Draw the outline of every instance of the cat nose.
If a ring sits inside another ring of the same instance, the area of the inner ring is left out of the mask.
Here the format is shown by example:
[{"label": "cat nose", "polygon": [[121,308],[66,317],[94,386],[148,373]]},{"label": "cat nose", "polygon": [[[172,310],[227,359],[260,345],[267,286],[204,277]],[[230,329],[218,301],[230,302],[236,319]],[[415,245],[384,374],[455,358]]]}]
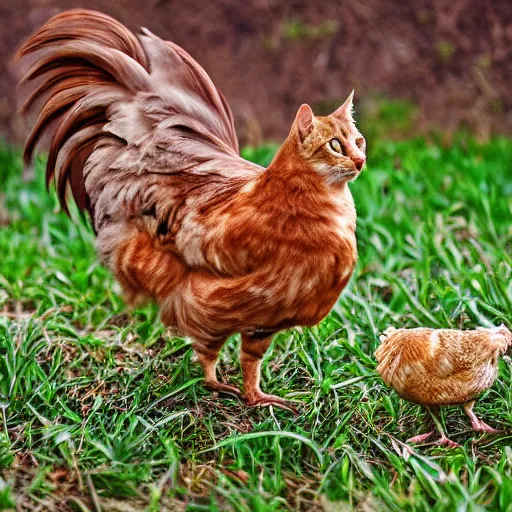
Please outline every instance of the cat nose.
[{"label": "cat nose", "polygon": [[354,156],[352,159],[353,163],[359,172],[362,168],[366,160],[365,156],[361,156],[357,155],[359,156]]}]

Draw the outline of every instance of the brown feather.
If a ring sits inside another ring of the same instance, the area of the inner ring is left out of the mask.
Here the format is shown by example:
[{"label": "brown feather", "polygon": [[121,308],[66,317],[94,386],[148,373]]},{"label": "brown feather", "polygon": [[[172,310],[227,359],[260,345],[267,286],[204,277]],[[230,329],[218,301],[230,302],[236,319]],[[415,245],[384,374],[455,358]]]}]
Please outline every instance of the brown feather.
[{"label": "brown feather", "polygon": [[[26,143],[23,155],[26,162],[31,162],[34,149],[42,135],[52,121],[62,115],[70,106],[83,97],[85,93],[83,91],[77,90],[71,92],[64,90],[50,97],[40,112],[32,130]],[[53,169],[48,167],[47,180],[50,179],[53,173]]]},{"label": "brown feather", "polygon": [[78,64],[86,68],[101,69],[106,78],[121,84],[129,90],[135,92],[147,89],[149,85],[147,72],[138,62],[116,49],[101,46],[96,43],[83,40],[60,43],[57,48],[42,48],[40,59],[33,65],[22,79],[22,83],[36,78],[51,70],[69,65]]},{"label": "brown feather", "polygon": [[[66,200],[66,187],[71,179],[71,165],[76,157],[87,149],[91,147],[91,143],[103,135],[102,130],[104,122],[95,124],[91,124],[74,133],[59,149],[58,156],[55,165],[55,173],[58,177],[57,190],[59,199],[65,211],[69,213]],[[76,184],[79,179],[76,175],[73,179],[76,191],[81,190],[81,185]],[[87,201],[81,201],[82,204],[87,204]]]},{"label": "brown feather", "polygon": [[[110,86],[100,87],[99,86],[94,89],[94,93],[84,95],[61,117],[59,125],[53,136],[48,157],[48,168],[53,169],[59,153],[65,142],[71,135],[82,127],[97,123],[101,121],[103,125],[107,122],[106,109],[112,101],[120,101],[125,97],[123,91]],[[60,183],[62,177],[66,181],[65,175],[60,175],[56,173],[60,189]]]},{"label": "brown feather", "polygon": [[116,20],[105,14],[95,11],[84,9],[72,9],[61,13],[51,19],[23,44],[16,54],[16,58],[20,58],[44,47],[65,41],[80,40],[91,41],[110,48],[116,49],[128,55],[148,70],[148,65],[146,55],[139,42],[132,32]]},{"label": "brown feather", "polygon": [[48,94],[52,96],[62,91],[85,85],[90,85],[96,83],[102,83],[102,73],[98,70],[91,69],[87,70],[79,66],[63,66],[46,73],[45,79],[35,88],[20,108],[20,113],[25,113],[42,97]]}]

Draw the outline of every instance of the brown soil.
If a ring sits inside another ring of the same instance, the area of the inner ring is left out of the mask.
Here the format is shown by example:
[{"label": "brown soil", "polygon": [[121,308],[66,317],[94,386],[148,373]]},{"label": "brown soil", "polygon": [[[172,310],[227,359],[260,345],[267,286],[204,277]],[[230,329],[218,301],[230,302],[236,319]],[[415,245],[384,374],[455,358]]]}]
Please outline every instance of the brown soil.
[{"label": "brown soil", "polygon": [[412,100],[420,106],[420,128],[435,126],[449,131],[465,125],[484,137],[494,132],[512,133],[512,2],[505,0],[338,0],[309,1],[303,0],[144,0],[1,0],[0,5],[0,46],[3,56],[0,66],[0,129],[9,139],[20,142],[27,135],[24,123],[16,115],[16,71],[10,63],[10,57],[22,40],[52,15],[62,9],[79,6],[93,8],[109,13],[133,29],[145,26],[158,35],[176,42],[189,51],[205,68],[227,97],[234,111],[240,136],[244,142],[256,143],[270,139],[280,139],[286,134],[297,107],[304,102],[310,103],[320,113],[343,100],[352,89],[356,88],[356,100],[366,102],[379,93],[388,97]]}]

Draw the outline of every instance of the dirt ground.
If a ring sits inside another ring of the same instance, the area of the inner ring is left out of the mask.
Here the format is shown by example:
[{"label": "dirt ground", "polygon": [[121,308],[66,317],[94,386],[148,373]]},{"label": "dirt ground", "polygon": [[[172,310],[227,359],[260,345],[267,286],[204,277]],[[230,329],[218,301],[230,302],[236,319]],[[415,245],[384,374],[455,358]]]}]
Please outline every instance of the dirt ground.
[{"label": "dirt ground", "polygon": [[16,114],[16,71],[9,59],[23,39],[59,10],[74,7],[94,8],[111,14],[134,30],[143,25],[160,36],[179,43],[202,64],[227,97],[233,109],[242,141],[256,144],[265,140],[280,139],[286,134],[297,107],[304,102],[310,103],[317,113],[325,113],[344,99],[354,87],[359,105],[370,104],[377,96],[411,100],[420,106],[417,129],[425,129],[433,126],[450,131],[464,125],[484,137],[495,132],[512,134],[512,2],[505,0],[325,0],[321,2],[268,0],[144,0],[0,0],[0,132],[17,143],[26,137],[26,125]]}]

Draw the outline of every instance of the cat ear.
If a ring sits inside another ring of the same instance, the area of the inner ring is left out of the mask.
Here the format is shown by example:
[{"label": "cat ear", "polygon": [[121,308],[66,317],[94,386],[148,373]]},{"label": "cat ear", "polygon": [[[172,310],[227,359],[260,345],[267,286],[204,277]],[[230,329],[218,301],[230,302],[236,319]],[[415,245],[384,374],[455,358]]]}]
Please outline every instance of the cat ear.
[{"label": "cat ear", "polygon": [[299,134],[302,140],[308,136],[311,132],[313,128],[314,119],[314,115],[310,106],[306,104],[300,106],[296,115],[295,122],[296,122]]},{"label": "cat ear", "polygon": [[343,104],[334,112],[331,115],[340,119],[345,120],[353,121],[353,105],[354,89]]}]

